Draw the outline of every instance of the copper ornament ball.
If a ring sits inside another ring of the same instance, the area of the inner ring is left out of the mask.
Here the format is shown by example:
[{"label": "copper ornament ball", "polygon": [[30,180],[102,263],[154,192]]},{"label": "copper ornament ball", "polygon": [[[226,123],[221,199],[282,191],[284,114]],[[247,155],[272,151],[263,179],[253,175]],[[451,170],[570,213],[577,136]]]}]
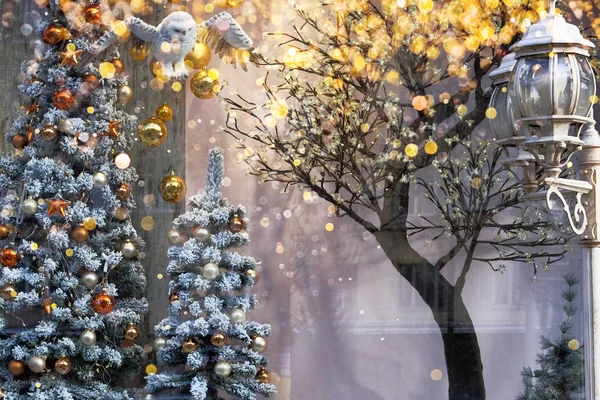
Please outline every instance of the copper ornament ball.
[{"label": "copper ornament ball", "polygon": [[7,284],[2,287],[1,292],[1,297],[5,300],[7,301],[11,301],[15,299],[17,293],[16,288],[13,284]]},{"label": "copper ornament ball", "polygon": [[60,356],[56,361],[54,365],[54,368],[57,373],[61,375],[65,375],[69,373],[72,369],[72,364],[68,357],[64,356]]},{"label": "copper ornament ball", "polygon": [[188,338],[183,341],[182,346],[182,351],[187,354],[192,352],[196,350],[199,346],[199,342],[194,338]]},{"label": "copper ornament ball", "polygon": [[71,236],[74,241],[79,244],[86,242],[89,238],[89,232],[84,226],[80,225],[72,229]]},{"label": "copper ornament ball", "polygon": [[25,372],[25,365],[22,361],[16,360],[11,360],[8,366],[8,370],[12,376],[17,377],[21,375]]},{"label": "copper ornament ball", "polygon": [[124,70],[124,65],[122,61],[118,59],[113,59],[111,62],[115,68],[115,73],[117,74],[121,74]]},{"label": "copper ornament ball", "polygon": [[44,126],[40,132],[40,136],[43,140],[47,141],[51,141],[55,140],[57,136],[57,132],[55,128],[50,124],[48,124]]},{"label": "copper ornament ball", "polygon": [[130,197],[131,193],[131,185],[125,182],[122,182],[116,190],[115,192],[116,196],[119,200],[126,200]]},{"label": "copper ornament ball", "polygon": [[125,328],[124,333],[124,338],[129,341],[134,341],[139,337],[140,331],[139,333],[139,328],[133,323],[129,323],[127,327]]},{"label": "copper ornament ball", "polygon": [[0,240],[4,240],[8,238],[11,232],[11,230],[9,226],[0,224]]},{"label": "copper ornament ball", "polygon": [[92,301],[92,305],[95,311],[101,314],[107,314],[111,312],[114,308],[115,304],[115,300],[113,296],[112,296],[107,293],[99,293],[94,296]]},{"label": "copper ornament ball", "polygon": [[20,261],[21,257],[14,248],[4,247],[0,252],[0,263],[4,266],[10,268],[14,268]]},{"label": "copper ornament ball", "polygon": [[91,90],[98,88],[100,82],[98,77],[92,74],[87,74],[83,77],[83,81]]},{"label": "copper ornament ball", "polygon": [[65,28],[59,25],[52,24],[48,26],[45,30],[43,34],[43,39],[47,44],[54,45],[64,40],[65,40]]},{"label": "copper ornament ball", "polygon": [[245,222],[242,218],[237,215],[234,215],[230,220],[228,226],[230,231],[234,233],[238,233],[244,231],[245,229]]},{"label": "copper ornament ball", "polygon": [[11,140],[12,145],[15,149],[20,150],[24,149],[27,143],[26,137],[22,134],[16,134]]},{"label": "copper ornament ball", "polygon": [[213,334],[210,339],[211,344],[216,347],[221,347],[227,344],[228,337],[224,333],[220,332]]},{"label": "copper ornament ball", "polygon": [[95,4],[91,4],[86,7],[83,12],[86,22],[90,23],[91,24],[100,24],[102,20],[102,11],[99,5]]},{"label": "copper ornament ball", "polygon": [[75,101],[75,98],[71,92],[67,89],[60,89],[55,92],[53,96],[52,101],[56,108],[64,111],[70,109],[73,105]]},{"label": "copper ornament ball", "polygon": [[269,384],[271,380],[270,373],[265,368],[261,368],[258,372],[256,376],[256,380],[257,380],[261,383],[265,384]]}]

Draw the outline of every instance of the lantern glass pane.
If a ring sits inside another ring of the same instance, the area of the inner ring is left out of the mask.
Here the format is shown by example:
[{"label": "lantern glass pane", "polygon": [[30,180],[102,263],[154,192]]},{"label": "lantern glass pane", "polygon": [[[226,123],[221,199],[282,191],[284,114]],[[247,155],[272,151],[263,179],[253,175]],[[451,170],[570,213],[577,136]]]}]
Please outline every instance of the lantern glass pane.
[{"label": "lantern glass pane", "polygon": [[574,95],[573,90],[574,86],[573,81],[573,73],[572,68],[578,66],[571,65],[569,55],[567,54],[560,54],[553,56],[557,58],[554,73],[555,97],[556,102],[554,115],[572,115],[573,111],[572,104]]},{"label": "lantern glass pane", "polygon": [[592,98],[595,94],[595,77],[590,64],[587,58],[580,55],[575,55],[576,59],[580,69],[580,82],[579,86],[580,88],[579,99],[576,107],[575,114],[582,116],[588,116],[592,103]]},{"label": "lantern glass pane", "polygon": [[544,115],[551,115],[551,80],[549,66],[549,58],[547,57],[528,57],[521,60],[517,65],[517,70],[515,76],[517,81],[515,83],[519,89],[519,99],[512,99],[518,102],[523,117],[532,117]]},{"label": "lantern glass pane", "polygon": [[513,136],[512,127],[509,123],[508,114],[508,92],[505,84],[494,89],[493,101],[491,105],[496,111],[495,118],[491,119],[490,121],[493,131],[498,139],[503,139]]}]

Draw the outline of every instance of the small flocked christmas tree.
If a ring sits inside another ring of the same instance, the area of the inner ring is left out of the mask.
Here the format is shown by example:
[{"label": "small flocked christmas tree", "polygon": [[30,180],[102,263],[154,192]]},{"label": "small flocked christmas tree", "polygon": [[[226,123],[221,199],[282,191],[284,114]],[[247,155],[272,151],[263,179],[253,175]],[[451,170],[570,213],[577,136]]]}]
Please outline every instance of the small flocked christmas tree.
[{"label": "small flocked christmas tree", "polygon": [[151,393],[167,388],[181,388],[189,392],[195,400],[222,399],[221,394],[225,392],[242,399],[254,399],[256,394],[269,395],[275,391],[266,368],[268,360],[263,354],[267,348],[267,338],[272,327],[247,320],[247,313],[257,305],[257,298],[248,291],[259,280],[254,258],[232,251],[249,243],[243,207],[231,207],[221,194],[221,186],[224,170],[223,152],[219,148],[209,151],[207,187],[204,194],[188,199],[189,211],[177,218],[168,237],[174,245],[169,250],[170,300],[169,316],[155,327],[158,365],[167,372],[149,376],[147,388]]},{"label": "small flocked christmas tree", "polygon": [[542,352],[538,354],[537,359],[538,369],[534,370],[528,367],[523,369],[522,373],[524,386],[524,393],[519,396],[517,400],[583,400],[585,396],[583,391],[584,387],[584,363],[583,350],[578,341],[573,338],[573,318],[577,310],[574,304],[577,294],[575,287],[579,282],[579,278],[573,275],[564,276],[567,286],[561,296],[565,301],[563,308],[567,318],[560,325],[560,336],[554,340],[541,336],[540,343]]},{"label": "small flocked christmas tree", "polygon": [[93,39],[102,33],[105,10],[97,3],[52,0],[41,13],[43,19],[37,28],[44,42],[37,47],[38,57],[23,64],[23,82],[20,87],[24,105],[6,136],[15,148],[15,153],[3,157],[0,162],[0,262],[2,266],[0,277],[2,318],[0,324],[0,378],[4,400],[105,399],[117,400],[130,398],[125,390],[117,386],[136,375],[144,361],[144,350],[135,343],[140,322],[147,309],[146,301],[143,297],[146,281],[143,267],[136,257],[143,244],[130,222],[129,211],[134,205],[131,195],[131,184],[138,179],[126,153],[132,143],[130,132],[136,130],[136,118],[123,110],[123,104],[132,96],[117,52],[113,51],[97,65],[80,65],[80,57]]}]

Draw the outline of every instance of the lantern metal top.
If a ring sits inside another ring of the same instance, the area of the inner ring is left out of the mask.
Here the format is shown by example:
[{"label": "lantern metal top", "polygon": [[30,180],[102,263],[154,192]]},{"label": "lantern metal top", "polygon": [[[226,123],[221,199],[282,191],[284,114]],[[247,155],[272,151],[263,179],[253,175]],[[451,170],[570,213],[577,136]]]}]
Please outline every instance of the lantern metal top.
[{"label": "lantern metal top", "polygon": [[498,68],[492,72],[489,75],[495,85],[499,85],[508,82],[513,69],[516,64],[516,58],[514,53],[510,53],[504,56]]},{"label": "lantern metal top", "polygon": [[523,36],[523,38],[510,49],[515,52],[517,58],[529,55],[556,52],[562,52],[580,54],[589,57],[589,51],[595,47],[592,42],[583,38],[577,26],[568,23],[561,15],[557,15],[552,11],[547,17],[530,26]]}]

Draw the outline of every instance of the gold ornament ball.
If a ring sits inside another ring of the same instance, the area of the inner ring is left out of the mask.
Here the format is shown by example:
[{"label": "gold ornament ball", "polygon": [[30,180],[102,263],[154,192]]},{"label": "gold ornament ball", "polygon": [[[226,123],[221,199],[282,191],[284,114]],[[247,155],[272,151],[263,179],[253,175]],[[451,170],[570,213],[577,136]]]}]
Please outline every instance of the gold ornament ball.
[{"label": "gold ornament ball", "polygon": [[130,241],[127,241],[122,244],[121,248],[121,252],[125,258],[130,259],[131,259],[137,256],[138,252],[137,253],[137,248],[134,243]]},{"label": "gold ornament ball", "polygon": [[11,284],[7,284],[2,287],[2,291],[1,295],[3,299],[7,301],[11,301],[15,299],[17,293],[16,288],[15,286]]},{"label": "gold ornament ball", "polygon": [[234,233],[238,233],[244,231],[245,229],[245,222],[242,218],[237,215],[234,215],[230,220],[228,226],[230,231]]},{"label": "gold ornament ball", "polygon": [[139,337],[140,331],[139,333],[139,328],[133,323],[129,323],[127,327],[125,328],[124,333],[124,338],[129,341],[134,341]]},{"label": "gold ornament ball", "polygon": [[246,271],[246,276],[249,277],[253,278],[254,285],[255,284],[257,284],[259,280],[260,277],[258,271],[257,271],[253,269],[250,269]]},{"label": "gold ornament ball", "polygon": [[71,236],[74,241],[79,244],[86,242],[89,238],[89,232],[84,226],[80,225],[72,229]]},{"label": "gold ornament ball", "polygon": [[8,366],[8,370],[13,377],[17,377],[21,375],[25,372],[25,365],[22,361],[16,360],[11,360]]},{"label": "gold ornament ball", "polygon": [[86,230],[90,231],[94,230],[97,226],[97,222],[95,218],[93,217],[86,217],[83,222],[83,226]]},{"label": "gold ornament ball", "polygon": [[222,347],[226,345],[227,344],[228,336],[221,332],[212,335],[210,341],[213,346],[218,347]]},{"label": "gold ornament ball", "polygon": [[161,145],[166,140],[168,133],[167,127],[158,117],[153,116],[143,121],[138,130],[138,135],[142,143],[147,146],[152,147],[157,147]]},{"label": "gold ornament ball", "polygon": [[179,293],[176,291],[174,291],[170,293],[169,297],[169,301],[171,302],[178,301],[179,299]]},{"label": "gold ornament ball", "polygon": [[149,47],[145,46],[135,46],[130,49],[130,55],[133,61],[139,62],[143,61],[147,58],[149,51]]},{"label": "gold ornament ball", "polygon": [[265,384],[269,384],[271,380],[270,374],[265,368],[261,368],[258,372],[256,376],[256,380],[257,380],[261,383]]},{"label": "gold ornament ball", "polygon": [[163,105],[159,107],[156,111],[156,117],[161,120],[161,121],[166,122],[170,121],[173,117],[173,111],[165,102]]},{"label": "gold ornament ball", "polygon": [[40,137],[45,141],[51,141],[55,140],[57,136],[57,132],[55,128],[50,124],[48,124],[44,126],[40,132]]},{"label": "gold ornament ball", "polygon": [[131,187],[128,183],[124,182],[122,182],[116,190],[115,195],[116,193],[116,197],[120,200],[126,200],[130,197],[131,193]]},{"label": "gold ornament ball", "polygon": [[52,101],[55,107],[62,111],[68,110],[72,107],[75,101],[75,98],[71,92],[67,89],[58,89],[53,95]]},{"label": "gold ornament ball", "polygon": [[83,13],[86,21],[87,22],[91,24],[100,24],[102,20],[102,12],[100,6],[96,4],[93,4],[89,5],[85,8]]},{"label": "gold ornament ball", "polygon": [[72,364],[68,357],[64,356],[60,356],[56,361],[54,365],[54,368],[57,373],[61,375],[65,375],[69,373],[72,369]]},{"label": "gold ornament ball", "polygon": [[11,230],[9,226],[0,224],[0,240],[4,240],[8,238],[11,232]]},{"label": "gold ornament ball", "polygon": [[184,200],[187,191],[187,187],[186,183],[184,179],[176,175],[173,174],[164,178],[161,183],[161,191],[162,196],[165,201],[175,203]]},{"label": "gold ornament ball", "polygon": [[188,354],[196,350],[199,346],[199,342],[194,338],[187,338],[182,344],[182,351],[187,354]]},{"label": "gold ornament ball", "polygon": [[114,211],[114,214],[115,218],[121,221],[124,221],[128,219],[129,217],[129,209],[126,207],[116,207]]},{"label": "gold ornament ball", "polygon": [[127,103],[133,96],[133,90],[130,86],[124,85],[125,86],[120,86],[117,92],[118,101],[123,104]]},{"label": "gold ornament ball", "polygon": [[110,62],[114,65],[116,74],[121,74],[124,70],[124,65],[122,61],[118,59],[114,59]]},{"label": "gold ornament ball", "polygon": [[227,6],[231,8],[236,8],[240,7],[243,3],[243,0],[226,0]]},{"label": "gold ornament ball", "polygon": [[219,92],[220,88],[220,84],[218,79],[214,79],[209,75],[209,71],[205,68],[203,68],[194,75],[190,81],[190,87],[193,94],[197,97],[201,99],[209,99],[215,96]]},{"label": "gold ornament ball", "polygon": [[22,134],[16,134],[11,140],[12,145],[15,149],[20,150],[24,149],[27,143],[26,137]]},{"label": "gold ornament ball", "polygon": [[184,61],[186,66],[190,69],[194,69],[198,70],[206,67],[209,63],[211,59],[211,51],[209,47],[205,43],[197,42],[195,45],[193,50],[186,56]]}]

